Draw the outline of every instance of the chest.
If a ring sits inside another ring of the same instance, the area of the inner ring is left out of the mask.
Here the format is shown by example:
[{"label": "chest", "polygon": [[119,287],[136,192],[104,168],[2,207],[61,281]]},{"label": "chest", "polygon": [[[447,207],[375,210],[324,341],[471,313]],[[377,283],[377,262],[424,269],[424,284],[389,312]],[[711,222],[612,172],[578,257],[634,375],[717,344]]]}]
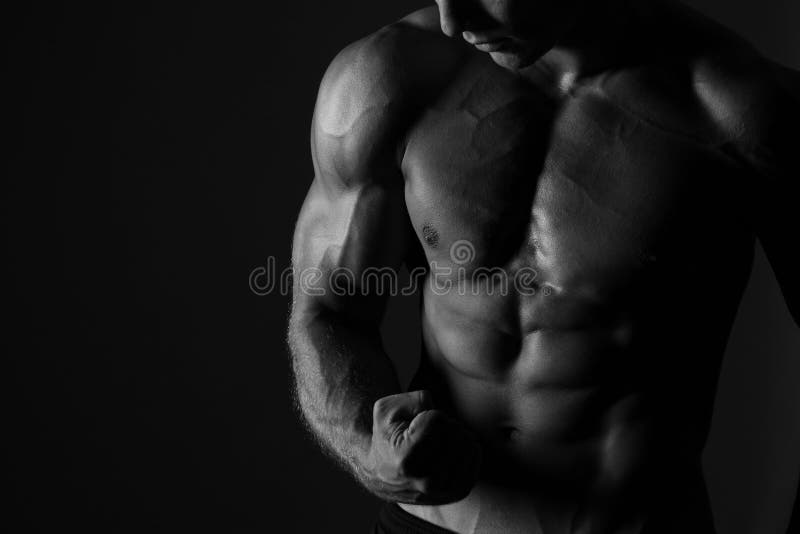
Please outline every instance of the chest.
[{"label": "chest", "polygon": [[[428,261],[470,269],[481,267],[533,267],[554,286],[616,284],[652,263],[688,265],[686,257],[718,257],[732,231],[741,226],[736,210],[740,199],[740,177],[734,165],[700,138],[671,124],[663,111],[647,118],[602,95],[589,93],[557,100],[508,80],[478,76],[456,84],[421,115],[409,133],[403,163],[408,211]],[[454,247],[467,243],[468,257],[454,258]]]}]

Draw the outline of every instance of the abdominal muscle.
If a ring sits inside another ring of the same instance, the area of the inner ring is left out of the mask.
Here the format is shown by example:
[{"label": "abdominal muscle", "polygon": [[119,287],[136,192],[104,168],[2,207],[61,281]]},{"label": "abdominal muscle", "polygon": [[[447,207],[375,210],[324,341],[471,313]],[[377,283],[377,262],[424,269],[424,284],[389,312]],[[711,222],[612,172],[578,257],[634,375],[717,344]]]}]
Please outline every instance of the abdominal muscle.
[{"label": "abdominal muscle", "polygon": [[[425,295],[423,321],[424,355],[411,389],[429,389],[438,407],[454,415],[475,431],[485,450],[480,477],[472,492],[462,501],[441,506],[401,505],[405,510],[422,519],[457,532],[638,532],[646,514],[649,499],[657,499],[655,492],[668,493],[668,479],[693,479],[694,486],[703,485],[698,473],[677,458],[670,441],[675,435],[674,424],[660,420],[646,378],[637,376],[635,361],[643,356],[636,344],[635,325],[622,314],[601,323],[520,331],[510,322],[497,322],[503,302],[496,297],[477,306],[463,301],[481,297]],[[704,507],[704,491],[698,490],[695,506]]]}]

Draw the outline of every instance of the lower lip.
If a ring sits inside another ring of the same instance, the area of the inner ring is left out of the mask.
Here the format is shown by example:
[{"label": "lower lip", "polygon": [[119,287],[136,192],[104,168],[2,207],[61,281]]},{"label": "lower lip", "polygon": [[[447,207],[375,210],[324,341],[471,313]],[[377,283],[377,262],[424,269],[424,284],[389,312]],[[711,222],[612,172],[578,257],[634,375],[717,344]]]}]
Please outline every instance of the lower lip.
[{"label": "lower lip", "polygon": [[500,51],[507,48],[507,40],[499,40],[495,41],[475,44],[475,48],[483,52],[495,52]]}]

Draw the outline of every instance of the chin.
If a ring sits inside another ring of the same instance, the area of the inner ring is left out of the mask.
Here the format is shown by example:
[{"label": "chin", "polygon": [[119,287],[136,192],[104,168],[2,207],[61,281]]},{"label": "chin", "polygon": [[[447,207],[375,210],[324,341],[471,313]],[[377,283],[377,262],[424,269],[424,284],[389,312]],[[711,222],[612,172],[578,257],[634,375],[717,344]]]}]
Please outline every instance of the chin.
[{"label": "chin", "polygon": [[488,53],[495,63],[504,68],[512,70],[520,70],[533,64],[537,61],[553,47],[554,43],[547,41],[536,41],[530,40],[516,43],[508,48]]},{"label": "chin", "polygon": [[520,55],[522,54],[511,52],[491,52],[489,55],[496,64],[504,68],[512,70],[518,70],[533,64],[538,58],[538,56]]}]

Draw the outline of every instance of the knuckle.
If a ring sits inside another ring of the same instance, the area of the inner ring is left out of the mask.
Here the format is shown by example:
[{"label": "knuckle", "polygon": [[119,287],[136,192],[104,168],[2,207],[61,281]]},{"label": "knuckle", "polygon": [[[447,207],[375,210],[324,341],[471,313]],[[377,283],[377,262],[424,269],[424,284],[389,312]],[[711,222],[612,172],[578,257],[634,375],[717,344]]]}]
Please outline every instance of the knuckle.
[{"label": "knuckle", "polygon": [[379,399],[374,403],[373,408],[373,416],[376,422],[385,419],[388,414],[391,413],[393,402],[392,397],[384,397]]},{"label": "knuckle", "polygon": [[374,412],[378,413],[382,413],[386,411],[388,407],[389,403],[389,397],[383,397],[376,400],[373,406]]},{"label": "knuckle", "polygon": [[413,424],[413,433],[417,435],[430,437],[432,433],[441,427],[441,414],[434,410],[429,410],[418,415]]}]

